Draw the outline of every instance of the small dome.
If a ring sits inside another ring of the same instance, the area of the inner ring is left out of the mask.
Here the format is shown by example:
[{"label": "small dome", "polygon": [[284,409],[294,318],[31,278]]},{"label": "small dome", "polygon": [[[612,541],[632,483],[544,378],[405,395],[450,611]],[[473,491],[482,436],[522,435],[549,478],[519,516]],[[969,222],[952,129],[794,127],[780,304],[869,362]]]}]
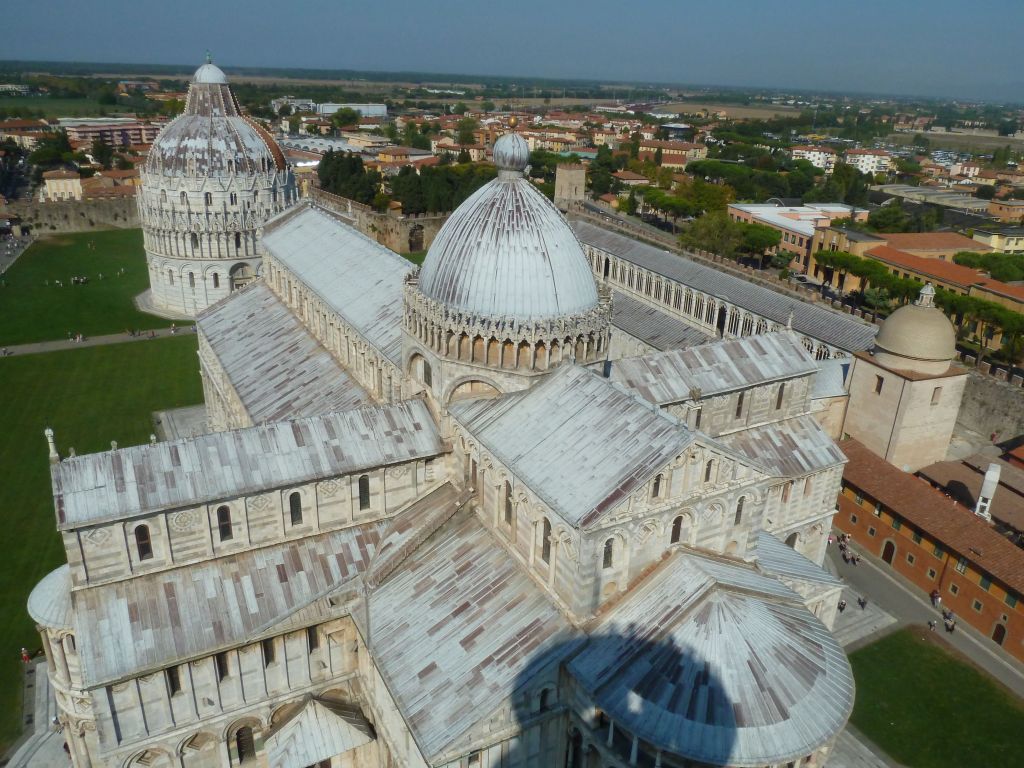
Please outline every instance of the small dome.
[{"label": "small dome", "polygon": [[515,133],[506,133],[495,142],[493,149],[493,162],[499,170],[524,172],[529,162],[529,149],[527,141]]},{"label": "small dome", "polygon": [[891,368],[938,374],[945,373],[956,352],[956,334],[954,326],[934,304],[935,289],[929,283],[921,291],[919,298],[913,303],[897,310],[884,321],[875,341],[875,358],[881,364]]},{"label": "small dome", "polygon": [[227,80],[226,76],[222,70],[214,64],[207,62],[202,65],[197,69],[193,78],[193,82],[197,84],[227,84]]},{"label": "small dome", "polygon": [[419,290],[426,296],[451,307],[485,317],[541,320],[584,313],[598,307],[598,296],[594,277],[578,240],[556,207],[521,174],[529,156],[525,140],[509,133],[496,142],[494,156],[501,170],[500,175],[473,194],[448,218],[431,245],[419,276]]}]

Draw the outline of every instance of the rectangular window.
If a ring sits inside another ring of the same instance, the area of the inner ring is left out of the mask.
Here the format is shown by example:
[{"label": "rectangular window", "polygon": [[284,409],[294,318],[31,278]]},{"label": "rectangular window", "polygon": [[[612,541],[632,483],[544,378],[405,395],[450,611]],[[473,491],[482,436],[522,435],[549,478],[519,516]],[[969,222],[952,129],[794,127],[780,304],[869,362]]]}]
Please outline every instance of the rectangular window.
[{"label": "rectangular window", "polygon": [[876,394],[881,394],[884,384],[884,380],[882,376],[876,375],[876,379],[875,386],[874,390]]},{"label": "rectangular window", "polygon": [[316,627],[310,627],[306,629],[307,643],[309,653],[312,653],[319,648],[319,635]]},{"label": "rectangular window", "polygon": [[979,583],[981,588],[987,592],[991,586],[991,580],[984,576],[982,576]]},{"label": "rectangular window", "polygon": [[229,676],[229,669],[228,656],[226,652],[222,652],[215,655],[215,664],[218,680],[222,681]]},{"label": "rectangular window", "polygon": [[934,387],[931,398],[931,405],[933,406],[938,405],[940,401],[942,388],[940,387]]},{"label": "rectangular window", "polygon": [[972,604],[972,608],[977,612],[981,612],[983,605],[979,600],[974,600]]},{"label": "rectangular window", "polygon": [[275,647],[273,638],[261,640],[261,646],[263,657],[264,667],[269,667],[275,660]]},{"label": "rectangular window", "polygon": [[942,548],[938,544],[933,549],[933,555],[938,558],[942,557],[944,553]]},{"label": "rectangular window", "polygon": [[873,509],[873,514],[877,517],[881,517],[882,506],[880,502],[875,502]]},{"label": "rectangular window", "polygon": [[902,524],[899,519],[893,518],[891,524],[893,529],[897,530],[901,530]]},{"label": "rectangular window", "polygon": [[908,553],[906,557],[907,562],[912,565],[914,564],[916,559],[914,555],[910,553]]},{"label": "rectangular window", "polygon": [[1008,606],[1012,608],[1016,606],[1018,599],[1014,594],[1007,593],[1004,599],[1004,601]]},{"label": "rectangular window", "polygon": [[877,530],[873,527],[869,527],[868,532],[869,536],[875,536]]},{"label": "rectangular window", "polygon": [[735,416],[736,418],[740,418],[742,415],[743,406],[744,402],[744,392],[740,392],[737,401]]},{"label": "rectangular window", "polygon": [[166,670],[166,677],[168,689],[171,696],[181,693],[181,685],[179,671],[179,667],[171,667]]},{"label": "rectangular window", "polygon": [[959,588],[957,584],[953,583],[951,583],[949,587],[950,594],[957,595],[959,591]]},{"label": "rectangular window", "polygon": [[851,514],[850,518],[851,522],[851,523],[856,524],[858,521],[858,517],[855,515]]},{"label": "rectangular window", "polygon": [[927,571],[928,578],[933,581],[937,574],[937,573],[934,568],[929,568]]},{"label": "rectangular window", "polygon": [[864,499],[862,495],[858,492],[856,492],[855,495],[854,499],[856,504],[861,505],[863,504]]},{"label": "rectangular window", "polygon": [[955,567],[956,572],[963,574],[966,572],[968,561],[965,557],[959,557],[957,563]]},{"label": "rectangular window", "polygon": [[912,541],[913,539],[914,543],[919,544],[922,542],[922,537],[920,533],[916,531],[915,531],[912,536]]}]

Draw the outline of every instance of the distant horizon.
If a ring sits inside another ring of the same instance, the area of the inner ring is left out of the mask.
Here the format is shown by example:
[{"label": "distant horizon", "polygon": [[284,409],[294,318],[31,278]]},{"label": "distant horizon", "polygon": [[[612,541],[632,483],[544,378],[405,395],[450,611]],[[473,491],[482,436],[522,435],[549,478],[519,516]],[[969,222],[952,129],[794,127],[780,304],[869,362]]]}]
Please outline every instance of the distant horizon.
[{"label": "distant horizon", "polygon": [[[539,76],[516,74],[448,72],[402,69],[359,69],[344,67],[319,67],[225,63],[213,58],[214,63],[223,69],[230,79],[232,72],[245,74],[258,71],[279,73],[288,80],[312,79],[287,73],[309,73],[400,76],[405,75],[422,80],[457,85],[463,82],[474,84],[487,80],[512,81],[519,80],[549,84],[553,87],[559,84],[576,83],[594,86],[618,86],[650,89],[658,88],[735,91],[741,93],[825,97],[846,97],[866,99],[915,100],[934,102],[949,102],[984,103],[1008,106],[1024,106],[1024,90],[1018,99],[975,98],[971,99],[960,96],[937,96],[915,93],[881,92],[799,87],[788,85],[748,85],[732,83],[715,83],[679,82],[648,80],[618,80],[607,78],[562,77],[549,75]],[[13,69],[12,65],[27,64],[87,67],[94,66],[107,68],[122,67],[130,69],[125,74],[146,74],[145,68],[175,69],[175,72],[165,74],[188,78],[202,62],[190,63],[141,62],[64,59],[0,59],[0,79],[5,69]],[[101,77],[112,72],[97,71],[89,74]],[[388,81],[380,80],[380,84],[387,85]],[[444,78],[459,78],[449,82]]]},{"label": "distant horizon", "polygon": [[4,56],[7,60],[182,67],[191,59],[197,67],[207,47],[225,68],[440,74],[476,73],[465,77],[556,80],[891,97],[1007,103],[1024,102],[1024,79],[1011,53],[1024,22],[1024,4],[1017,0],[985,0],[968,10],[959,0],[861,0],[854,11],[837,0],[792,0],[783,7],[730,0],[709,4],[683,0],[643,0],[628,10],[612,0],[564,0],[560,3],[520,0],[513,8],[476,8],[458,0],[438,0],[429,7],[411,0],[394,0],[385,6],[344,4],[331,0],[297,0],[285,9],[272,0],[189,0],[143,7],[132,0],[95,0],[86,7],[77,0],[52,0],[8,13]]}]

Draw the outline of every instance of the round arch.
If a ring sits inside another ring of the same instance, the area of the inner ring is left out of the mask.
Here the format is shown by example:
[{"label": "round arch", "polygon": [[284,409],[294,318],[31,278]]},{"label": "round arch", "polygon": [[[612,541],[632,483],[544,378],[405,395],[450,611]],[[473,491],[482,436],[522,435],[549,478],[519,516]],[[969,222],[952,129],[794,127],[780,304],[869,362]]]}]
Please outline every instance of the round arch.
[{"label": "round arch", "polygon": [[464,399],[487,397],[495,397],[502,394],[500,388],[493,382],[485,378],[477,376],[469,376],[457,380],[450,385],[445,401],[449,404]]}]

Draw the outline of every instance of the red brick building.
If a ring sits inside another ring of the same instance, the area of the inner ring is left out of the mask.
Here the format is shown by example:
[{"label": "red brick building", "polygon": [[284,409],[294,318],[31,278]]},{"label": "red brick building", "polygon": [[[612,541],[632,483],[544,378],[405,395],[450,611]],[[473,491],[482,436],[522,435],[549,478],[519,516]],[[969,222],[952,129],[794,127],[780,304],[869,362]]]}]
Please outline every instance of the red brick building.
[{"label": "red brick building", "polygon": [[847,439],[838,444],[848,458],[833,525],[852,536],[856,546],[876,556],[909,583],[927,595],[938,589],[944,606],[954,611],[959,622],[969,624],[1018,659],[1024,661],[1024,550],[1015,546],[969,509],[931,487],[926,481],[904,472],[876,456],[856,440]]}]

